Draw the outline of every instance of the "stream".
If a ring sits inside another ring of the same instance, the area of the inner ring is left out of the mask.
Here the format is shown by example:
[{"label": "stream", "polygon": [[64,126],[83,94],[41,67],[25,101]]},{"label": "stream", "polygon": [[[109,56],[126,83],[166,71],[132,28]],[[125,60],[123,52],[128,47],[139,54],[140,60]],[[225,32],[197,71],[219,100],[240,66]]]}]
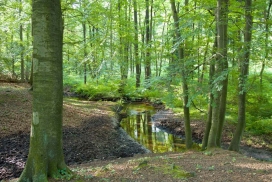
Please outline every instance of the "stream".
[{"label": "stream", "polygon": [[[155,126],[155,122],[152,121],[152,117],[156,112],[153,106],[143,103],[131,103],[124,106],[128,117],[122,119],[120,124],[123,129],[135,140],[149,150],[154,153],[175,152],[180,152],[185,150],[186,148],[184,139],[181,138],[168,133],[160,129]],[[259,160],[272,161],[272,154],[270,150],[245,146],[242,145],[240,148],[240,152],[249,157],[252,157]],[[227,149],[228,146],[224,143],[222,148]]]},{"label": "stream", "polygon": [[130,103],[125,106],[126,114],[127,112],[128,117],[122,119],[121,124],[120,122],[122,128],[135,140],[142,145],[154,153],[175,152],[185,151],[185,141],[182,139],[157,128],[151,118],[152,115],[156,113],[155,109],[151,105],[143,103]]}]

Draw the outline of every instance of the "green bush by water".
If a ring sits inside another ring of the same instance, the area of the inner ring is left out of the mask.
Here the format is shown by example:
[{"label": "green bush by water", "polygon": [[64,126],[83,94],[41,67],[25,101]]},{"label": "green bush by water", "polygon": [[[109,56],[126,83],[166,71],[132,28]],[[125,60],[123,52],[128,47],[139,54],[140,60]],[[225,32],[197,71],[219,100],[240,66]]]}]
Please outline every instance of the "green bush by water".
[{"label": "green bush by water", "polygon": [[248,131],[256,135],[263,135],[261,134],[271,135],[272,133],[272,119],[261,119],[263,120],[258,120],[254,122],[252,122],[252,121],[247,124],[246,129]]}]

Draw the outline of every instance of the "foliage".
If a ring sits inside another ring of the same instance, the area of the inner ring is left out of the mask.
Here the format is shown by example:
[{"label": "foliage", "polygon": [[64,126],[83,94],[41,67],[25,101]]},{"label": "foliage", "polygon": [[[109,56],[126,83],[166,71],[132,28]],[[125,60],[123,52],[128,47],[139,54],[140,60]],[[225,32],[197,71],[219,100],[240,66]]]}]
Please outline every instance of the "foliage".
[{"label": "foliage", "polygon": [[247,112],[254,117],[256,118],[254,119],[270,118],[272,117],[272,113],[271,90],[272,89],[271,85],[272,81],[271,78],[272,74],[265,74],[264,76],[262,85],[260,85],[257,81],[255,76],[253,76],[252,75],[250,88],[248,96],[248,103]]},{"label": "foliage", "polygon": [[56,176],[56,179],[61,179],[64,180],[62,179],[66,180],[70,180],[74,177],[75,177],[73,173],[69,170],[65,169],[59,169],[58,172],[59,172],[59,176]]},{"label": "foliage", "polygon": [[120,98],[121,96],[118,92],[118,84],[110,82],[104,82],[104,84],[89,83],[87,84],[79,84],[76,88],[76,93],[77,93],[81,96],[90,100],[99,100],[115,98]]},{"label": "foliage", "polygon": [[252,121],[248,122],[246,127],[246,131],[247,130],[251,133],[255,134],[256,135],[260,135],[264,134],[267,135],[271,135],[272,133],[272,119],[260,119],[262,120]]},{"label": "foliage", "polygon": [[[189,94],[189,101],[186,107],[191,107],[192,117],[204,119],[200,111],[207,112],[209,100],[209,89],[213,86],[213,93],[222,89],[222,80],[229,76],[226,120],[233,124],[237,122],[238,102],[239,68],[239,61],[245,53],[242,49],[244,36],[242,32],[245,25],[244,2],[232,0],[229,5],[228,20],[228,59],[229,69],[222,71],[209,80],[209,70],[215,56],[213,51],[216,25],[215,12],[216,2],[202,1],[189,1],[187,7],[178,1],[180,22],[179,30],[182,35],[174,42],[174,30],[170,3],[166,1],[155,1],[148,6],[154,11],[150,19],[151,41],[147,43],[146,39],[145,1],[137,1],[138,18],[137,31],[134,26],[134,14],[132,1],[98,1],[75,0],[71,1],[62,1],[63,23],[64,28],[63,37],[63,54],[64,84],[85,98],[95,100],[128,98],[132,100],[139,98],[163,102],[167,107],[179,110],[183,107],[183,94]],[[268,1],[255,2],[253,4],[254,25],[251,44],[250,71],[247,84],[243,85],[243,91],[248,91],[246,113],[249,125],[253,131],[252,123],[266,119],[270,119],[272,115],[271,88],[272,78],[270,58],[271,58],[270,43],[271,36],[269,32],[271,21],[271,15],[264,12],[268,7]],[[25,61],[24,69],[28,81],[30,79],[32,47],[31,24],[30,20],[31,14],[31,1],[21,1],[12,0],[1,2],[0,10],[0,74],[0,80],[10,78],[20,79],[22,57]],[[186,79],[189,89],[189,93],[184,93],[182,89],[182,79],[181,74],[184,68],[181,62],[176,61],[176,50],[185,43],[186,44],[184,52],[184,64],[186,68]],[[151,78],[145,79],[145,73],[147,50],[148,48],[151,65]],[[140,66],[140,87],[136,88],[136,66],[137,60]],[[259,82],[263,64],[264,70],[262,77],[262,83]],[[87,78],[87,85],[83,84],[84,73]],[[22,26],[22,40],[20,36],[20,26]],[[137,42],[138,51],[135,50]],[[266,13],[270,17],[264,17]]]}]

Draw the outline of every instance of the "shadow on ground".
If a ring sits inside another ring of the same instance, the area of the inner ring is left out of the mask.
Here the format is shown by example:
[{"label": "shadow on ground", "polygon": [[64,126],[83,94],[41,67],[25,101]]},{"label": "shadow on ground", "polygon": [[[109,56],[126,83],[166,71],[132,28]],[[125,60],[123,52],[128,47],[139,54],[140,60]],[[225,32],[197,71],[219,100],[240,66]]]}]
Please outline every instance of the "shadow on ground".
[{"label": "shadow on ground", "polygon": [[[106,116],[91,117],[90,120],[84,122],[78,127],[63,127],[63,143],[65,159],[67,165],[83,164],[97,159],[104,160],[113,159],[121,157],[130,157],[136,154],[148,153],[149,151],[129,137],[121,128],[112,126],[111,118]],[[0,139],[0,180],[15,178],[19,177],[24,167],[27,158],[29,147],[29,142],[30,138],[28,133],[18,132],[20,133],[13,134]]]}]

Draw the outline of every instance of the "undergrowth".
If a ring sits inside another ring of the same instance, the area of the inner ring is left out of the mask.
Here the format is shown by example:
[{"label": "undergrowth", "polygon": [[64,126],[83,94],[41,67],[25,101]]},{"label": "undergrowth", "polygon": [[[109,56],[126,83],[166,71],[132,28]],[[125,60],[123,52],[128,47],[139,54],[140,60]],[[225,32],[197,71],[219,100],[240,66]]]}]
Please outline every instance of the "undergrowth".
[{"label": "undergrowth", "polygon": [[[83,84],[83,81],[77,76],[66,75],[65,77],[64,84],[70,86],[72,90],[82,97],[91,100],[110,100],[117,101],[121,99],[135,101],[139,99],[162,103],[168,108],[174,109],[174,110],[182,115],[183,101],[182,97],[183,93],[181,87],[181,80],[178,78],[170,78],[166,76],[154,77],[147,81],[142,81],[140,87],[136,89],[135,81],[135,77],[131,77],[121,82],[119,78],[111,77],[100,79],[89,80],[87,84]],[[246,119],[246,130],[256,135],[271,134],[272,103],[271,100],[272,95],[271,90],[272,89],[271,82],[272,84],[271,74],[266,73],[263,77],[263,82],[261,86],[257,80],[256,75],[250,75],[247,88]],[[188,108],[189,106],[191,110],[191,119],[197,119],[206,120],[209,100],[208,93],[208,86],[203,85],[195,79],[191,79],[189,83],[190,93]],[[235,125],[237,124],[238,103],[237,78],[237,74],[229,78],[230,80],[228,90],[227,104],[226,119],[228,123]],[[143,76],[140,80],[144,80]]]}]

